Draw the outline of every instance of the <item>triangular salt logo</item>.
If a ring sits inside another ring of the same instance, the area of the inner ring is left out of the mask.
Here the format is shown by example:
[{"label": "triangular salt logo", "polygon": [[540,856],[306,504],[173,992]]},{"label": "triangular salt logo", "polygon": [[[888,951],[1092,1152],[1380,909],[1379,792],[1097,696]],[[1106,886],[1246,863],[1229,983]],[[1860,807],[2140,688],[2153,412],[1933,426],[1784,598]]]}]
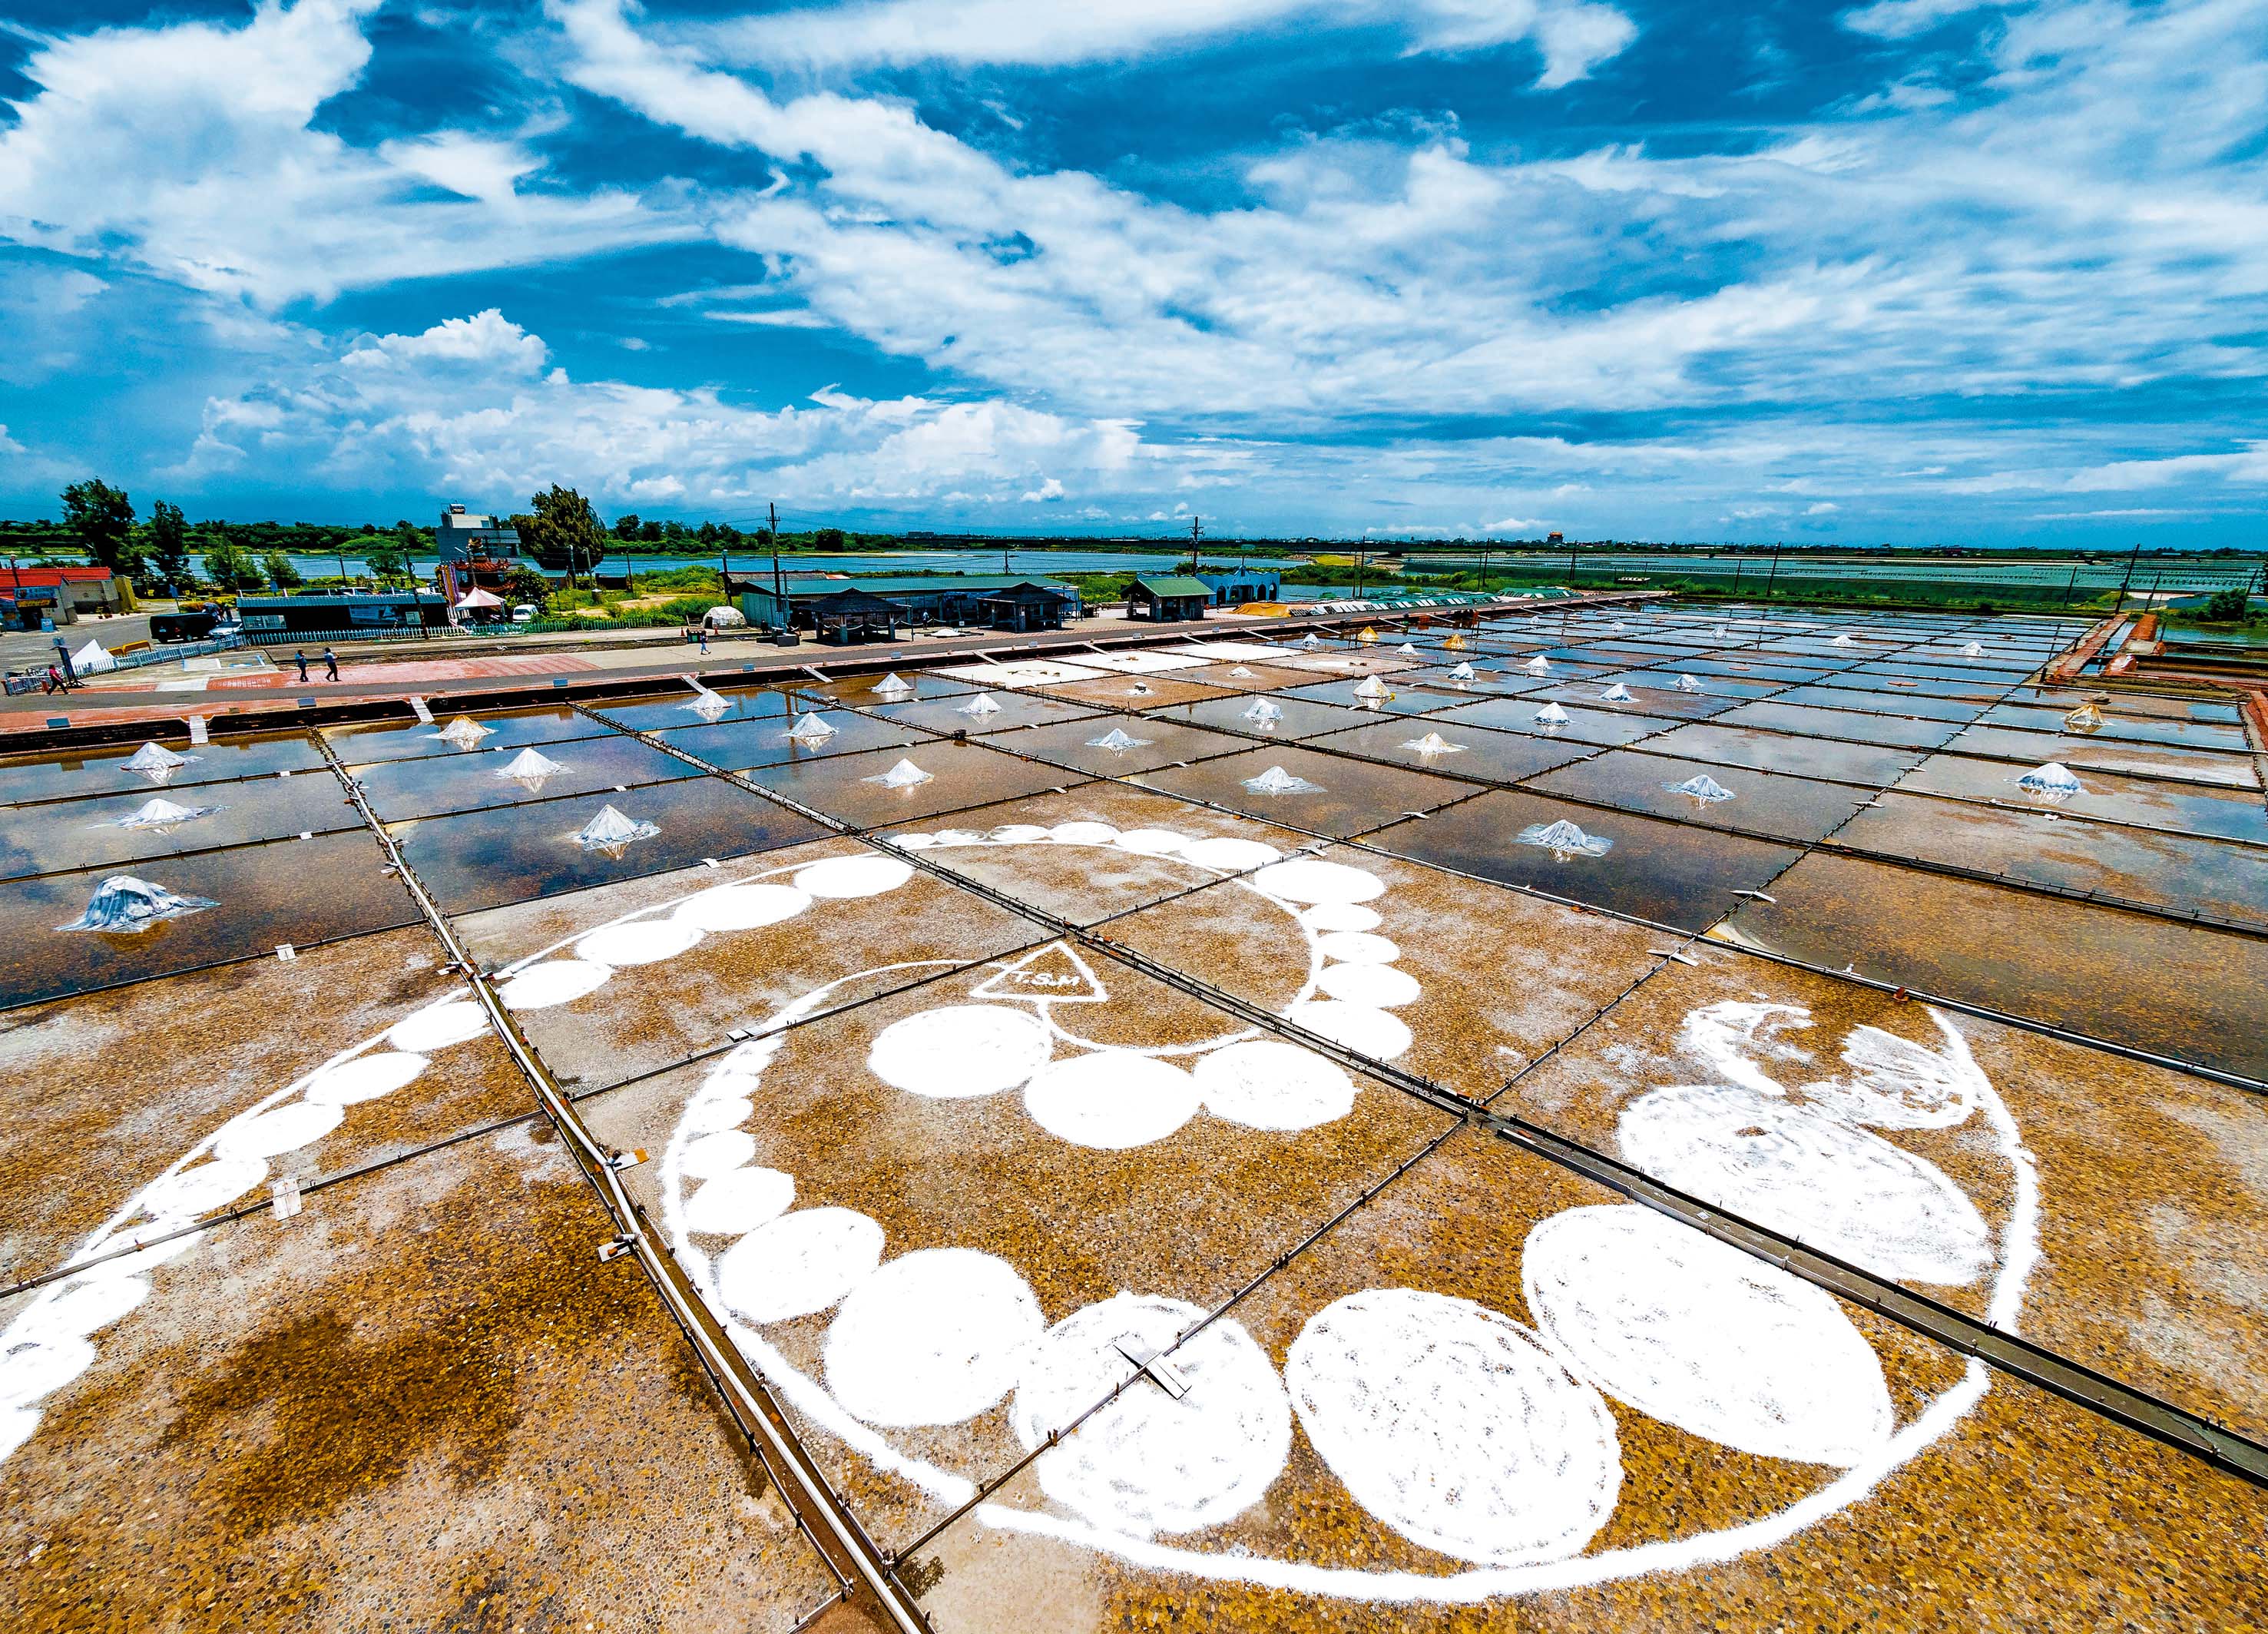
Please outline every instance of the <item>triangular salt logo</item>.
[{"label": "triangular salt logo", "polygon": [[1069,943],[1059,941],[1045,945],[991,975],[970,991],[971,998],[1057,1002],[1106,1002],[1109,995],[1089,965]]}]

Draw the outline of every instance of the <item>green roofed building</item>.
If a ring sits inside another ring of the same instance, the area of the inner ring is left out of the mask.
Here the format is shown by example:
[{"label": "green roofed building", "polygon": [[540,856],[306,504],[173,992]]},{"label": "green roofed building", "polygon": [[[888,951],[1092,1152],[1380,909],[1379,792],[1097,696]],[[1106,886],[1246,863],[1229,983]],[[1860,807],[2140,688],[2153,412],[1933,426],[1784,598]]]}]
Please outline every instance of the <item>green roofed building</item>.
[{"label": "green roofed building", "polygon": [[1213,595],[1210,587],[1196,578],[1185,574],[1137,578],[1128,588],[1129,616],[1159,622],[1202,619]]},{"label": "green roofed building", "polygon": [[879,598],[891,604],[896,623],[917,625],[948,625],[1017,631],[1057,628],[1083,615],[1081,597],[1071,586],[1010,575],[939,574],[858,577],[787,575],[777,591],[770,577],[734,573],[728,588],[734,603],[754,627],[818,629],[814,610],[823,606],[848,608],[851,603],[834,600],[853,591],[866,599]]}]

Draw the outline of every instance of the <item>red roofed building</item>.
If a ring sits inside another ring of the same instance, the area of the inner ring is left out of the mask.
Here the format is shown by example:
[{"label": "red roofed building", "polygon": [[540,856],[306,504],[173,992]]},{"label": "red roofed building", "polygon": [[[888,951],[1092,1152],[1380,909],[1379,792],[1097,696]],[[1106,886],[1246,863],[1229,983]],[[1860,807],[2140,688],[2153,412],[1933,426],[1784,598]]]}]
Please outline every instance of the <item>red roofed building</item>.
[{"label": "red roofed building", "polygon": [[39,629],[42,617],[62,625],[74,622],[80,614],[133,611],[134,601],[129,582],[99,566],[17,567],[0,562],[0,621],[12,628]]}]

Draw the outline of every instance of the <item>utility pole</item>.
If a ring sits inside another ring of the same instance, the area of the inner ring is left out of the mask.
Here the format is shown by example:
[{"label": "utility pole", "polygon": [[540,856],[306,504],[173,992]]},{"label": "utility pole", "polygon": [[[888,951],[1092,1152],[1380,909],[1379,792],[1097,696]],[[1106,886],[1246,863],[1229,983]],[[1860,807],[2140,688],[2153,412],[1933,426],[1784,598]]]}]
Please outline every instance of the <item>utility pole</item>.
[{"label": "utility pole", "polygon": [[770,537],[773,576],[776,599],[776,610],[784,622],[788,617],[784,591],[784,583],[779,558],[777,518],[776,504],[768,503],[768,530]]},{"label": "utility pole", "polygon": [[2124,600],[2131,586],[2131,581],[2139,556],[2140,543],[2138,539],[2133,547],[2120,585],[2117,603],[2114,609],[2114,617],[2123,612]]},{"label": "utility pole", "polygon": [[1200,560],[1201,518],[1193,514],[1191,520],[1190,531],[1192,549],[1189,572],[1192,577],[1198,572]]},{"label": "utility pole", "polygon": [[1357,583],[1355,587],[1356,599],[1361,599],[1365,582],[1365,574],[1366,543],[1366,539],[1358,541],[1358,566]]},{"label": "utility pole", "polygon": [[2062,610],[2068,612],[2073,603],[2077,573],[2080,566],[2080,561],[2074,558],[2067,582],[2066,595],[2062,606]]},{"label": "utility pole", "polygon": [[1776,578],[1778,563],[1783,543],[1776,540],[1773,546],[1771,568],[1764,596],[1765,603],[1769,604]]}]

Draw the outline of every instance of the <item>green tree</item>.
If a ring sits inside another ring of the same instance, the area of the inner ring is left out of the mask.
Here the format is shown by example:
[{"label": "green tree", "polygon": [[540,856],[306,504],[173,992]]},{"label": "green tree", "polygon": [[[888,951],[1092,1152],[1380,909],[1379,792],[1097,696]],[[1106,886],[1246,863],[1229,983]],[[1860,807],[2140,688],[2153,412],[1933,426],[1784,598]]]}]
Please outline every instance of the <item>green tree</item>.
[{"label": "green tree", "polygon": [[189,576],[188,545],[184,514],[180,507],[160,500],[153,505],[148,529],[151,557],[157,573],[171,586],[184,583]]},{"label": "green tree", "polygon": [[817,529],[813,536],[814,549],[825,551],[841,551],[846,547],[849,538],[841,529],[828,527]]},{"label": "green tree", "polygon": [[403,551],[396,545],[379,543],[366,548],[363,552],[365,566],[381,586],[393,580],[409,577],[408,559]]},{"label": "green tree", "polygon": [[614,536],[623,541],[635,541],[640,537],[641,520],[636,513],[628,513],[617,519],[613,529]]},{"label": "green tree", "polygon": [[522,542],[546,569],[563,569],[571,578],[593,568],[606,550],[606,534],[589,502],[578,492],[556,484],[531,499],[532,513],[512,519]]},{"label": "green tree", "polygon": [[261,583],[261,575],[251,557],[232,541],[221,540],[208,546],[203,557],[204,573],[218,589],[232,593]]},{"label": "green tree", "polygon": [[64,528],[77,536],[95,560],[114,573],[130,571],[136,554],[132,535],[136,514],[127,493],[95,477],[69,485],[62,493]]},{"label": "green tree", "polygon": [[2247,618],[2248,600],[2245,591],[2240,588],[2225,588],[2215,592],[2208,598],[2202,610],[2202,617],[2206,621],[2219,623],[2238,623]]},{"label": "green tree", "polygon": [[540,610],[544,607],[551,590],[550,582],[540,573],[526,566],[515,565],[507,572],[503,588],[504,598],[511,604],[533,604]]},{"label": "green tree", "polygon": [[286,591],[304,583],[304,577],[285,554],[280,551],[271,551],[264,554],[261,560],[261,570],[269,583],[280,591]]}]

